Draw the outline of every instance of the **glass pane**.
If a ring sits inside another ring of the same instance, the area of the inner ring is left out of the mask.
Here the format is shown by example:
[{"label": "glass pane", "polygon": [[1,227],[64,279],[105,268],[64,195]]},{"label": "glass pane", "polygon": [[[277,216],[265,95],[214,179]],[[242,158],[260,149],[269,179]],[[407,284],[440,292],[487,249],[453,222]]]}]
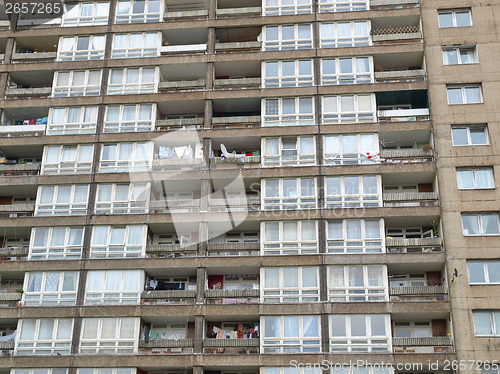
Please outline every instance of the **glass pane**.
[{"label": "glass pane", "polygon": [[297,222],[284,222],[283,225],[283,241],[289,241],[287,242],[293,241],[297,241],[298,239],[297,226]]},{"label": "glass pane", "polygon": [[458,64],[458,55],[456,50],[454,49],[450,50],[443,50],[443,61],[444,65],[454,65]]},{"label": "glass pane", "polygon": [[[491,261],[487,261],[488,277],[489,283],[500,283],[500,261],[493,260]],[[500,326],[496,329],[500,328]]]},{"label": "glass pane", "polygon": [[451,12],[447,13],[440,13],[439,16],[439,27],[443,28],[446,27],[453,27],[453,16]]},{"label": "glass pane", "polygon": [[361,239],[361,221],[359,220],[346,220],[347,234],[347,239]]},{"label": "glass pane", "polygon": [[484,127],[477,127],[475,128],[471,127],[470,130],[471,144],[476,145],[488,144],[488,142],[486,130]]},{"label": "glass pane", "polygon": [[330,331],[331,331],[330,335],[333,337],[343,337],[347,336],[346,323],[346,316],[344,315],[332,315],[330,318]]},{"label": "glass pane", "polygon": [[71,339],[72,335],[72,327],[73,323],[71,319],[60,319],[58,322],[58,328],[56,336],[56,339],[61,340],[67,340]]},{"label": "glass pane", "polygon": [[479,169],[475,170],[475,176],[476,184],[477,188],[494,188],[492,170],[490,169]]},{"label": "glass pane", "polygon": [[470,104],[477,103],[481,103],[481,97],[480,88],[478,87],[465,87],[465,89],[466,103]]},{"label": "glass pane", "polygon": [[477,312],[473,312],[475,334],[478,335],[492,335],[493,332],[492,327],[490,316],[490,312],[479,312],[475,311]]},{"label": "glass pane", "polygon": [[485,283],[486,279],[485,277],[484,270],[483,262],[481,261],[468,261],[467,263],[468,273],[469,283]]},{"label": "glass pane", "polygon": [[366,320],[366,316],[364,315],[351,315],[350,328],[351,326],[351,336],[367,336]]},{"label": "glass pane", "polygon": [[52,340],[53,331],[54,323],[54,319],[40,319],[40,324],[38,336],[38,340]]},{"label": "glass pane", "polygon": [[22,325],[20,337],[20,340],[33,340],[34,338],[35,332],[36,320],[34,319],[26,319],[22,321]]},{"label": "glass pane", "polygon": [[286,337],[299,337],[299,317],[297,316],[284,316],[283,319],[284,327],[284,331],[283,336]]},{"label": "glass pane", "polygon": [[378,220],[366,220],[365,223],[365,235],[367,239],[377,239],[381,238],[380,229]]},{"label": "glass pane", "polygon": [[448,102],[448,104],[461,104],[463,103],[462,94],[462,89],[460,88],[447,88]]},{"label": "glass pane", "polygon": [[470,13],[469,11],[461,12],[457,12],[459,11],[455,12],[456,24],[457,27],[471,26],[472,25],[471,20]]},{"label": "glass pane", "polygon": [[317,282],[317,278],[318,270],[316,267],[302,267],[302,279],[303,287],[316,287],[318,286]]},{"label": "glass pane", "polygon": [[479,235],[479,227],[478,216],[474,215],[463,215],[462,218],[463,231],[463,235]]},{"label": "glass pane", "polygon": [[296,267],[286,267],[284,268],[283,269],[283,286],[286,288],[296,288],[299,286],[298,281],[298,268]]},{"label": "glass pane", "polygon": [[498,214],[489,214],[487,215],[481,215],[482,227],[483,234],[488,235],[492,235],[499,234],[498,218]]},{"label": "glass pane", "polygon": [[468,143],[468,138],[467,129],[465,128],[452,128],[452,132],[453,144],[456,146],[463,145],[467,145]]},{"label": "glass pane", "polygon": [[385,316],[381,315],[372,315],[371,318],[371,335],[374,336],[386,336],[386,328],[385,323],[386,319]]},{"label": "glass pane", "polygon": [[456,171],[457,175],[457,185],[459,189],[473,189],[474,187],[474,182],[473,171],[471,170],[458,170]]}]

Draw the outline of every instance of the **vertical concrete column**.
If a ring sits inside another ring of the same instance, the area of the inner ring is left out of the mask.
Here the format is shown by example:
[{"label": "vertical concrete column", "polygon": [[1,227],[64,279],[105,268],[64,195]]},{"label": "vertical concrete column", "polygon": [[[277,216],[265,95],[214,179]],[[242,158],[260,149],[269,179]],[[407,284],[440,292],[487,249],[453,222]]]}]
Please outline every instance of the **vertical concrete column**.
[{"label": "vertical concrete column", "polygon": [[214,63],[212,62],[208,62],[207,65],[205,83],[205,89],[208,91],[212,90],[213,88],[215,74],[215,70]]},{"label": "vertical concrete column", "polygon": [[328,325],[329,327],[328,319],[328,315],[324,314],[323,314],[321,315],[320,316],[321,336],[321,338],[322,352],[327,353],[329,352],[329,330]]},{"label": "vertical concrete column", "polygon": [[202,267],[198,267],[200,268],[197,268],[197,278],[196,282],[197,286],[196,301],[197,304],[203,304],[204,302],[204,294],[206,282],[206,268]]},{"label": "vertical concrete column", "polygon": [[198,256],[202,257],[206,256],[207,251],[208,233],[208,222],[200,222],[199,227],[199,241]]},{"label": "vertical concrete column", "polygon": [[204,129],[208,129],[212,128],[213,108],[213,104],[212,100],[205,100],[204,113]]},{"label": "vertical concrete column", "polygon": [[205,325],[205,319],[203,315],[196,315],[195,318],[195,329],[194,350],[194,354],[201,354],[203,349],[203,341],[205,330],[204,323]]},{"label": "vertical concrete column", "polygon": [[215,19],[216,17],[217,0],[209,0],[208,3],[208,15],[209,19]]},{"label": "vertical concrete column", "polygon": [[193,369],[193,374],[203,374],[203,368],[199,366],[194,366]]},{"label": "vertical concrete column", "polygon": [[[13,52],[14,54],[15,43],[15,39],[13,38],[8,38],[6,44],[6,48],[5,50],[3,64],[6,65],[11,63],[12,57]],[[6,92],[9,73],[5,72],[1,73],[0,74],[0,100],[4,100]]]},{"label": "vertical concrete column", "polygon": [[328,301],[328,295],[327,274],[327,265],[323,264],[319,266],[319,275],[320,285],[319,283],[320,289],[320,300],[325,302]]},{"label": "vertical concrete column", "polygon": [[202,179],[201,182],[201,186],[200,207],[200,211],[203,212],[207,212],[208,210],[208,200],[211,193],[211,184],[209,179]]},{"label": "vertical concrete column", "polygon": [[215,28],[209,26],[208,31],[207,49],[207,53],[210,54],[214,54],[215,52],[215,47],[216,37]]},{"label": "vertical concrete column", "polygon": [[73,333],[71,347],[71,354],[78,354],[80,337],[82,324],[82,320],[81,316],[77,315],[79,316],[75,316],[74,320]]}]

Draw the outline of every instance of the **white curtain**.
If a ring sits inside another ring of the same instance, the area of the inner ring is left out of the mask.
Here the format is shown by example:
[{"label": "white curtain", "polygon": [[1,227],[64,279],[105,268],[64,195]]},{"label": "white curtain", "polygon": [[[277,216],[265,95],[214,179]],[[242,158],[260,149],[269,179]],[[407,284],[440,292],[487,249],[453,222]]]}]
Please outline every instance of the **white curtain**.
[{"label": "white curtain", "polygon": [[126,291],[138,291],[141,289],[140,280],[140,275],[141,271],[139,270],[126,270],[125,272],[124,270],[123,290]]},{"label": "white curtain", "polygon": [[329,268],[329,287],[338,288],[344,288],[345,286],[344,271],[344,266],[333,266]]},{"label": "white curtain", "polygon": [[153,108],[154,107],[150,104],[142,104],[140,105],[139,106],[139,120],[151,120],[153,116],[152,114]]},{"label": "white curtain", "polygon": [[368,28],[368,22],[366,21],[358,21],[354,22],[354,35],[359,37],[362,36],[367,36],[369,35]]},{"label": "white curtain", "polygon": [[74,189],[74,193],[73,202],[78,203],[86,203],[88,199],[88,186],[86,185],[76,185]]},{"label": "white curtain", "polygon": [[101,320],[102,326],[100,339],[115,339],[118,334],[118,318],[102,318]]},{"label": "white curtain", "polygon": [[119,122],[120,108],[119,106],[109,106],[107,110],[107,112],[106,121],[111,122]]},{"label": "white curtain", "polygon": [[283,287],[286,288],[297,288],[299,287],[298,276],[298,268],[296,267],[286,267],[284,268],[283,269]]},{"label": "white curtain", "polygon": [[107,244],[109,226],[94,226],[93,229],[93,236],[92,245],[98,246],[102,246]]},{"label": "white curtain", "polygon": [[119,34],[114,36],[113,47],[113,49],[125,49],[127,46],[127,34]]},{"label": "white curtain", "polygon": [[71,228],[70,231],[69,236],[68,245],[73,246],[77,246],[82,245],[83,237],[83,228]]},{"label": "white curtain", "polygon": [[273,289],[279,288],[279,268],[265,268],[264,271],[265,282],[264,287],[267,288],[275,288]]},{"label": "white curtain", "polygon": [[84,318],[83,320],[82,335],[82,339],[91,339],[95,340],[98,336],[97,331],[98,333],[98,327],[99,319],[97,318]]},{"label": "white curtain", "polygon": [[292,241],[296,241],[298,240],[297,229],[297,222],[284,222],[283,225],[283,241],[288,242]]},{"label": "white curtain", "polygon": [[328,222],[328,239],[332,240],[335,239],[343,239],[342,221],[334,221],[332,222]]},{"label": "white curtain", "polygon": [[364,154],[365,153],[370,152],[378,152],[379,146],[378,148],[378,144],[375,141],[375,135],[371,134],[363,134],[361,135],[360,136],[360,152]]},{"label": "white curtain", "polygon": [[368,286],[373,287],[379,287],[383,285],[383,266],[379,265],[371,265],[366,267],[367,269],[368,282]]},{"label": "white curtain", "polygon": [[265,225],[265,240],[268,241],[279,241],[279,223],[277,222],[266,222]]},{"label": "white curtain", "polygon": [[146,195],[148,191],[147,185],[145,184],[138,184],[136,183],[132,185],[132,192],[131,201],[146,201]]},{"label": "white curtain", "polygon": [[301,195],[302,197],[307,196],[316,196],[315,185],[315,179],[313,178],[301,178],[300,183],[301,181]]},{"label": "white curtain", "polygon": [[106,281],[105,290],[108,291],[119,291],[123,283],[122,277],[124,273],[120,270],[108,270],[106,276]]},{"label": "white curtain", "polygon": [[[98,2],[97,4],[96,2],[96,16],[104,17],[108,18],[107,17],[109,13],[109,3]],[[83,8],[83,5],[82,6]]]},{"label": "white curtain", "polygon": [[52,235],[50,242],[50,246],[61,247],[65,245],[65,240],[66,228],[62,227],[57,227],[59,228],[53,228]]},{"label": "white curtain", "polygon": [[42,273],[31,273],[29,274],[28,283],[28,287],[26,291],[27,292],[40,292],[41,290],[42,277]]},{"label": "white curtain", "polygon": [[92,41],[92,49],[95,51],[100,51],[104,50],[105,46],[105,36],[93,36]]},{"label": "white curtain", "polygon": [[62,291],[65,292],[76,291],[77,289],[78,272],[65,272],[63,276],[63,280]]},{"label": "white curtain", "polygon": [[92,161],[93,151],[93,146],[91,145],[81,145],[79,150],[79,154],[78,161],[81,162],[90,162]]},{"label": "white curtain", "polygon": [[111,202],[112,190],[112,186],[113,185],[109,184],[98,185],[98,202]]},{"label": "white curtain", "polygon": [[340,141],[339,136],[326,136],[324,139],[324,147],[325,145],[324,153],[340,153]]},{"label": "white curtain", "polygon": [[117,11],[117,15],[128,15],[129,13],[130,5],[130,1],[120,1],[118,2]]},{"label": "white curtain", "polygon": [[57,74],[56,87],[66,87],[69,85],[69,81],[70,73],[68,72],[58,72]]},{"label": "white curtain", "polygon": [[59,288],[60,273],[58,272],[47,272],[46,275],[45,283],[44,292],[57,292]]},{"label": "white curtain", "polygon": [[142,83],[154,83],[155,79],[155,69],[153,68],[143,68],[142,75]]},{"label": "white curtain", "polygon": [[21,333],[19,339],[22,340],[33,340],[34,338],[35,333],[36,323],[37,320],[33,319],[24,319],[23,321],[22,319],[22,324]]},{"label": "white curtain", "polygon": [[335,24],[333,23],[322,23],[321,26],[321,39],[334,39],[335,37]]},{"label": "white curtain", "polygon": [[471,170],[457,170],[456,172],[457,178],[457,182],[458,188],[469,189],[470,189],[474,188],[474,184],[473,171]]},{"label": "white curtain", "polygon": [[268,156],[274,156],[279,155],[279,138],[267,138],[265,141],[265,155]]},{"label": "white curtain", "polygon": [[125,84],[130,84],[139,83],[139,75],[140,69],[138,69],[128,68],[126,74]]},{"label": "white curtain", "polygon": [[370,72],[369,62],[369,58],[367,57],[357,57],[356,60],[356,73],[366,73]]},{"label": "white curtain", "polygon": [[124,227],[114,227],[113,226],[110,240],[110,244],[113,245],[123,245],[125,242],[125,236],[126,228]]},{"label": "white curtain", "polygon": [[318,286],[317,281],[318,268],[316,267],[302,267],[302,282],[303,287],[316,287]]},{"label": "white curtain", "polygon": [[59,160],[60,150],[60,146],[48,146],[47,149],[45,162],[48,163],[57,163]]},{"label": "white curtain", "polygon": [[284,316],[283,319],[283,336],[286,337],[299,337],[299,320],[300,316]]},{"label": "white curtain", "polygon": [[306,337],[319,337],[319,317],[317,316],[307,315],[302,317],[303,319],[303,336]]},{"label": "white curtain", "polygon": [[498,215],[496,214],[483,214],[485,215],[481,215],[482,227],[482,234],[492,235],[493,234],[498,234],[499,232],[499,228]]},{"label": "white curtain", "polygon": [[90,271],[89,273],[88,271],[87,284],[86,291],[98,292],[103,291],[104,287],[104,283],[105,271]]},{"label": "white curtain", "polygon": [[56,337],[57,340],[70,340],[72,336],[72,332],[73,322],[71,319],[59,319],[58,322],[58,327]]},{"label": "white curtain", "polygon": [[143,244],[143,226],[128,226],[128,239],[127,244],[132,245],[139,245]]},{"label": "white curtain", "polygon": [[75,46],[75,37],[70,37],[68,38],[62,38],[61,46],[60,48],[60,52],[70,52],[74,50]]},{"label": "white curtain", "polygon": [[65,119],[66,110],[63,108],[53,108],[52,111],[51,123],[54,124],[63,124]]},{"label": "white curtain", "polygon": [[118,159],[120,161],[126,161],[131,160],[133,155],[134,155],[133,150],[133,144],[131,143],[121,143],[120,146],[119,150]]},{"label": "white curtain", "polygon": [[365,220],[365,238],[370,239],[378,239],[381,237],[380,232],[379,221],[377,220]]},{"label": "white curtain", "polygon": [[302,221],[301,224],[301,239],[304,240],[316,240],[316,225],[315,221]]},{"label": "white curtain", "polygon": [[348,239],[361,239],[361,221],[359,220],[346,220],[347,238]]},{"label": "white curtain", "polygon": [[76,146],[64,146],[63,150],[62,157],[61,161],[66,162],[74,162],[76,159]]},{"label": "white curtain", "polygon": [[123,121],[135,121],[136,119],[136,106],[134,105],[125,105],[123,108]]},{"label": "white curtain", "polygon": [[314,153],[314,140],[312,136],[310,137],[300,137],[300,154],[310,154]]},{"label": "white curtain", "polygon": [[111,72],[110,80],[110,84],[121,84],[123,80],[123,75],[124,69],[113,69]]},{"label": "white curtain", "polygon": [[474,326],[475,334],[478,335],[492,335],[493,331],[492,330],[492,325],[490,316],[490,312],[481,312],[475,311],[474,313],[473,311]]},{"label": "white curtain", "polygon": [[158,37],[158,33],[146,33],[145,38],[145,47],[148,48],[157,48],[159,45]]},{"label": "white curtain", "polygon": [[359,190],[359,177],[357,176],[346,176],[344,178],[345,194],[348,195],[359,195],[360,191]]},{"label": "white curtain", "polygon": [[135,337],[136,323],[138,319],[139,318],[121,318],[120,321],[120,332],[119,339],[132,339]]},{"label": "white curtain", "polygon": [[348,153],[358,153],[356,135],[344,135],[342,138],[342,144],[343,152],[341,152],[345,154]]},{"label": "white curtain", "polygon": [[70,202],[71,192],[71,187],[73,186],[68,186],[60,185],[58,189],[56,200],[57,203],[68,203]]},{"label": "white curtain", "polygon": [[476,183],[478,188],[492,188],[494,187],[492,175],[492,170],[490,169],[476,169],[475,171]]},{"label": "white curtain", "polygon": [[339,22],[338,24],[337,22],[338,37],[341,38],[345,38],[351,36],[352,31],[351,30],[351,22]]},{"label": "white curtain", "polygon": [[34,245],[35,247],[39,247],[46,246],[48,242],[48,238],[49,230],[48,228],[36,228],[34,232]]},{"label": "white curtain", "polygon": [[329,196],[336,196],[341,195],[341,177],[327,177],[326,180],[326,194]]},{"label": "white curtain", "polygon": [[348,271],[348,278],[349,282],[348,283],[349,287],[363,287],[364,283],[363,266],[349,266],[347,267]]},{"label": "white curtain", "polygon": [[87,86],[99,86],[100,84],[101,71],[89,71],[88,78]]},{"label": "white curtain", "polygon": [[54,325],[54,319],[40,319],[39,329],[38,336],[38,340],[52,340],[53,331]]}]

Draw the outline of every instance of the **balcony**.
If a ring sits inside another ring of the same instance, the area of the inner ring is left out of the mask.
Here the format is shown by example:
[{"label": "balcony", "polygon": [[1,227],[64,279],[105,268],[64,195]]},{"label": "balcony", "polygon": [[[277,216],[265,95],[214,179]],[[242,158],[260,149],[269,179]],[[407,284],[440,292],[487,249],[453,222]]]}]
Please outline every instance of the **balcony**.
[{"label": "balcony", "polygon": [[171,158],[169,159],[157,159],[153,160],[153,168],[156,170],[180,170],[185,169],[189,170],[198,169],[202,167],[203,163],[203,159],[199,158]]},{"label": "balcony", "polygon": [[404,302],[419,301],[448,301],[448,292],[445,286],[407,286],[405,287],[390,287],[389,292],[391,302],[392,301],[400,301]]},{"label": "balcony", "polygon": [[259,256],[260,252],[260,243],[207,243],[207,256],[211,257],[234,256]]},{"label": "balcony", "polygon": [[0,341],[0,350],[5,351],[3,350],[7,351],[14,350],[15,346],[15,341],[13,340],[10,340],[6,341]]},{"label": "balcony", "polygon": [[207,338],[203,340],[203,350],[205,354],[258,354],[259,352],[260,341],[258,338],[238,339],[211,339]]},{"label": "balcony", "polygon": [[380,152],[380,156],[384,163],[411,163],[434,162],[434,153],[432,149],[427,150],[421,149],[396,149],[392,150],[391,149],[387,150],[383,150]]},{"label": "balcony", "polygon": [[199,19],[199,20],[208,18],[208,10],[202,9],[200,10],[190,10],[171,12],[166,12],[164,16],[164,20],[167,21],[182,19],[196,20]]},{"label": "balcony", "polygon": [[439,252],[443,252],[443,242],[442,238],[436,237],[431,238],[412,238],[408,239],[404,238],[386,238],[386,247],[388,253],[424,253]]},{"label": "balcony", "polygon": [[180,258],[189,257],[197,257],[198,245],[196,244],[187,245],[175,244],[149,244],[146,248],[146,252],[150,258],[169,258],[182,257]]},{"label": "balcony", "polygon": [[233,89],[245,89],[260,88],[261,84],[261,77],[249,77],[247,78],[239,78],[217,79],[214,80],[214,89],[232,90]]},{"label": "balcony", "polygon": [[261,156],[242,156],[240,157],[212,157],[210,160],[212,169],[223,168],[230,168],[234,167],[243,168],[256,168],[260,167]]},{"label": "balcony", "polygon": [[261,116],[229,116],[227,117],[213,117],[212,122],[213,128],[255,128],[261,126]]},{"label": "balcony", "polygon": [[38,125],[24,125],[4,126],[0,126],[0,137],[11,137],[32,136],[37,136],[45,134],[46,126],[45,124],[40,124]]},{"label": "balcony", "polygon": [[13,292],[9,290],[6,290],[8,292],[3,292],[4,290],[0,289],[0,308],[5,307],[13,307],[20,306],[20,302],[22,297],[22,294],[18,292]]},{"label": "balcony", "polygon": [[6,217],[10,218],[21,217],[29,217],[33,216],[35,208],[35,203],[14,203],[16,204],[0,205],[0,217]]},{"label": "balcony", "polygon": [[165,45],[160,48],[161,55],[172,54],[204,54],[207,50],[207,43],[201,43],[199,44],[174,45]]},{"label": "balcony", "polygon": [[413,26],[392,27],[376,29],[372,29],[372,39],[375,44],[385,44],[406,43],[409,41],[416,41],[420,42],[422,37],[421,31],[419,25]]},{"label": "balcony", "polygon": [[244,198],[240,198],[228,197],[225,199],[209,199],[208,203],[210,211],[229,211],[233,212],[240,211],[260,211],[260,197],[249,197]]},{"label": "balcony", "polygon": [[192,354],[193,352],[194,343],[193,339],[156,339],[146,342],[141,340],[139,343],[139,353],[142,354]]},{"label": "balcony", "polygon": [[384,83],[405,82],[409,82],[426,81],[426,72],[422,69],[417,69],[415,70],[395,70],[375,72],[375,81],[378,83]]},{"label": "balcony", "polygon": [[256,52],[261,51],[262,43],[258,41],[248,41],[244,42],[233,42],[215,43],[215,48],[216,52],[231,52],[235,51],[240,52],[244,51],[251,52]]},{"label": "balcony", "polygon": [[29,250],[28,248],[24,247],[20,244],[16,245],[10,245],[7,247],[0,248],[0,261],[11,260],[23,260],[27,257]]},{"label": "balcony", "polygon": [[141,295],[142,304],[147,305],[172,304],[193,304],[196,296],[196,290],[149,290],[147,291],[143,291]]},{"label": "balcony", "polygon": [[260,289],[209,289],[205,291],[205,298],[207,304],[241,304],[258,303],[260,295]]},{"label": "balcony", "polygon": [[370,0],[370,10],[381,10],[410,8],[419,7],[419,0]]},{"label": "balcony", "polygon": [[187,200],[175,199],[177,200],[171,199],[173,200],[155,200],[150,202],[150,213],[154,214],[171,213],[173,212],[178,213],[187,213],[198,212],[200,208],[200,199],[185,199]]},{"label": "balcony", "polygon": [[27,63],[50,62],[54,62],[57,56],[57,52],[32,52],[30,53],[13,53],[12,58],[12,63]]},{"label": "balcony", "polygon": [[383,196],[384,203],[384,207],[403,207],[428,206],[436,206],[439,204],[438,199],[437,192],[401,192],[399,193],[384,193]]},{"label": "balcony", "polygon": [[159,83],[159,88],[160,92],[184,91],[201,91],[205,90],[205,80],[180,80],[178,81],[168,81]]},{"label": "balcony", "polygon": [[261,7],[246,7],[242,8],[234,8],[216,9],[216,18],[225,18],[238,17],[257,16],[261,16],[262,11]]},{"label": "balcony", "polygon": [[41,165],[32,163],[33,164],[0,164],[0,176],[21,176],[34,175],[38,175],[40,170]]},{"label": "balcony", "polygon": [[430,113],[428,108],[422,108],[418,109],[407,109],[389,110],[377,111],[378,122],[407,122],[422,121],[426,121],[430,120]]},{"label": "balcony", "polygon": [[453,346],[453,339],[449,336],[439,336],[435,337],[393,337],[392,342],[394,353],[405,353],[403,354],[412,353],[451,353],[454,351]]},{"label": "balcony", "polygon": [[52,87],[39,87],[35,88],[6,88],[6,99],[29,98],[46,98],[51,96],[52,91]]},{"label": "balcony", "polygon": [[204,118],[178,118],[180,119],[175,119],[157,120],[155,124],[155,131],[167,131],[179,129],[194,128],[198,129],[202,127],[204,122]]}]

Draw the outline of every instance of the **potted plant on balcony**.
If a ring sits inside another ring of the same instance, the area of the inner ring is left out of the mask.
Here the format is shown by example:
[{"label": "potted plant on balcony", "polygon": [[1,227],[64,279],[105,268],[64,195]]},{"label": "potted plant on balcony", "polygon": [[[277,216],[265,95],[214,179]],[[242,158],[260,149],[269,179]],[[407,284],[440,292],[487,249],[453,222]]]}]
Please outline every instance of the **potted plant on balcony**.
[{"label": "potted plant on balcony", "polygon": [[433,237],[439,237],[439,222],[435,220],[434,219],[431,223]]}]

